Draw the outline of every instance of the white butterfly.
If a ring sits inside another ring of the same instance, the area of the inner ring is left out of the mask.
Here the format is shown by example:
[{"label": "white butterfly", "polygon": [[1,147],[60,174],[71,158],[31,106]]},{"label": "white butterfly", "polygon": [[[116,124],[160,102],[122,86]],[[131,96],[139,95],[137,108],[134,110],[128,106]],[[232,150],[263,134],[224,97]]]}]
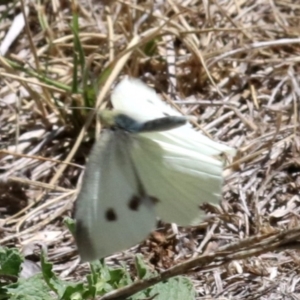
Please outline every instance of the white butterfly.
[{"label": "white butterfly", "polygon": [[117,86],[112,94],[112,103],[115,111],[102,113],[101,118],[110,128],[103,130],[99,140],[95,144],[90,154],[77,202],[75,211],[76,227],[75,237],[82,262],[102,258],[130,247],[144,240],[155,227],[157,215],[167,222],[188,225],[195,219],[201,217],[199,205],[206,203],[218,204],[221,193],[223,162],[215,157],[224,152],[234,155],[235,150],[225,145],[215,142],[195,131],[183,116],[162,101],[154,91],[139,80],[125,78]]}]

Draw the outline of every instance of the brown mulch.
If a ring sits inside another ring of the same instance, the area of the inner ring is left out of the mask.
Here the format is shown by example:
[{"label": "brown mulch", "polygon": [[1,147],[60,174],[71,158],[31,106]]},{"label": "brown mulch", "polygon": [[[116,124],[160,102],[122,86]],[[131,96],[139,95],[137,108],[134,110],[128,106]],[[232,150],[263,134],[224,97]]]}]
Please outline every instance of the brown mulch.
[{"label": "brown mulch", "polygon": [[[95,106],[107,100],[112,86],[125,74],[140,78],[156,89],[166,101],[177,106],[183,113],[198,116],[198,124],[204,134],[238,149],[238,154],[224,172],[226,176],[221,208],[217,210],[206,205],[205,210],[218,216],[194,227],[179,229],[161,224],[158,231],[138,247],[107,259],[110,265],[124,259],[131,267],[132,253],[140,251],[152,267],[161,271],[196,255],[216,251],[225,245],[256,236],[261,245],[265,236],[289,231],[300,226],[300,82],[300,37],[300,5],[295,1],[230,1],[112,1],[110,7],[93,0],[71,5],[66,1],[49,1],[46,6],[30,1],[25,26],[0,62],[0,245],[22,247],[35,241],[47,246],[49,259],[63,278],[78,279],[87,269],[87,265],[79,265],[73,239],[63,223],[64,217],[71,216],[79,177],[83,172],[86,156],[92,143],[94,120],[88,111],[72,108],[85,106],[81,92],[86,75],[94,86],[101,85]],[[187,274],[192,278],[200,299],[300,299],[299,250],[295,247],[282,247],[278,248],[265,246],[264,251],[238,257],[232,249],[225,252],[233,255],[218,266],[214,261]],[[78,37],[85,55],[86,70],[77,69],[78,90],[72,88],[74,73],[74,44],[77,43],[71,18],[78,12],[80,25]],[[0,35],[2,42],[15,18],[22,10],[22,6],[0,3],[1,22]],[[92,126],[87,130],[85,125],[93,120]]]}]

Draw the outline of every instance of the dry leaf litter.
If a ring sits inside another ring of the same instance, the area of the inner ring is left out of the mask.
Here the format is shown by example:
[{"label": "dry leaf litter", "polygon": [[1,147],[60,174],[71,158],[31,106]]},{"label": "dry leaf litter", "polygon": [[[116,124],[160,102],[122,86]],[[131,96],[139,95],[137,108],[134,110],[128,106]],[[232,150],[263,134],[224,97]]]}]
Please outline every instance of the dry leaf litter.
[{"label": "dry leaf litter", "polygon": [[[212,253],[225,246],[253,237],[253,243],[244,243],[243,255],[235,256],[242,249],[228,248],[221,263],[215,259],[185,275],[192,277],[200,299],[300,299],[298,233],[300,216],[299,195],[300,183],[299,84],[300,58],[300,4],[293,0],[271,1],[193,1],[121,1],[101,2],[89,0],[80,2],[54,1],[42,5],[34,1],[16,4],[1,2],[0,9],[2,17],[0,33],[2,42],[14,24],[19,24],[1,49],[0,68],[0,245],[21,247],[38,242],[47,248],[49,260],[54,263],[55,271],[67,280],[81,279],[88,269],[88,265],[79,265],[73,239],[63,223],[64,217],[71,216],[74,202],[88,152],[93,142],[95,123],[88,111],[71,109],[75,106],[85,106],[80,93],[72,93],[75,38],[70,26],[74,13],[79,15],[79,39],[86,58],[86,70],[77,69],[78,86],[82,89],[85,75],[92,81],[103,77],[104,88],[97,97],[97,105],[107,100],[113,83],[126,74],[140,78],[153,86],[162,97],[184,113],[198,117],[197,128],[217,141],[222,141],[238,149],[238,154],[224,172],[226,176],[222,202],[219,209],[207,205],[202,208],[215,216],[194,227],[182,228],[161,223],[148,240],[130,250],[114,255],[107,260],[108,265],[117,265],[124,260],[135,275],[132,259],[134,253],[141,252],[151,268],[161,271],[201,254]],[[26,17],[14,23],[14,19],[25,13]],[[249,251],[263,244],[259,253]],[[85,124],[92,122],[88,130],[83,130]],[[114,72],[104,74],[106,67]],[[273,238],[272,242],[266,242],[268,236]]]}]

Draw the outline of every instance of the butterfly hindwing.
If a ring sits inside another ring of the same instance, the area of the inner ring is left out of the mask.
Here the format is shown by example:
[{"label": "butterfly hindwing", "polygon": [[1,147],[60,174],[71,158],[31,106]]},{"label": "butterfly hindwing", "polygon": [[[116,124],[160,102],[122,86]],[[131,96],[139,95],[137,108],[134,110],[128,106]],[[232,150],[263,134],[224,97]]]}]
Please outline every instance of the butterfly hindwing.
[{"label": "butterfly hindwing", "polygon": [[174,222],[180,225],[190,225],[192,221],[201,217],[201,211],[199,206],[204,203],[219,204],[222,181],[222,162],[190,150],[186,150],[180,147],[167,144],[163,146],[142,136],[136,135],[136,147],[130,152],[141,179],[145,186],[147,193],[158,200],[156,208],[158,216],[167,222]]}]

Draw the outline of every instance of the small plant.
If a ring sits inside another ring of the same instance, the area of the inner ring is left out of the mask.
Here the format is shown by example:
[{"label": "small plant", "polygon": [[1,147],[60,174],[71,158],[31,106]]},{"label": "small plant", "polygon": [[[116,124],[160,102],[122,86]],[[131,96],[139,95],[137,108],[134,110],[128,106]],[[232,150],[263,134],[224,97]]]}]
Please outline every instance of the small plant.
[{"label": "small plant", "polygon": [[[90,265],[91,272],[86,277],[85,282],[72,282],[61,280],[52,270],[53,264],[48,262],[44,253],[41,254],[41,273],[36,274],[28,278],[23,278],[20,276],[23,265],[26,262],[17,249],[11,249],[0,246],[0,299],[23,300],[41,300],[60,299],[69,300],[94,299],[102,296],[109,292],[129,285],[133,283],[132,278],[124,266],[120,268],[110,268],[105,265],[103,261],[96,261]],[[179,276],[157,284],[138,293],[128,298],[133,300],[138,299],[149,299],[163,300],[168,299],[179,300],[183,299],[190,300],[195,299],[195,291],[192,283],[187,277]],[[151,271],[139,254],[135,259],[136,270],[138,279],[142,280],[157,275],[156,273]]]}]

